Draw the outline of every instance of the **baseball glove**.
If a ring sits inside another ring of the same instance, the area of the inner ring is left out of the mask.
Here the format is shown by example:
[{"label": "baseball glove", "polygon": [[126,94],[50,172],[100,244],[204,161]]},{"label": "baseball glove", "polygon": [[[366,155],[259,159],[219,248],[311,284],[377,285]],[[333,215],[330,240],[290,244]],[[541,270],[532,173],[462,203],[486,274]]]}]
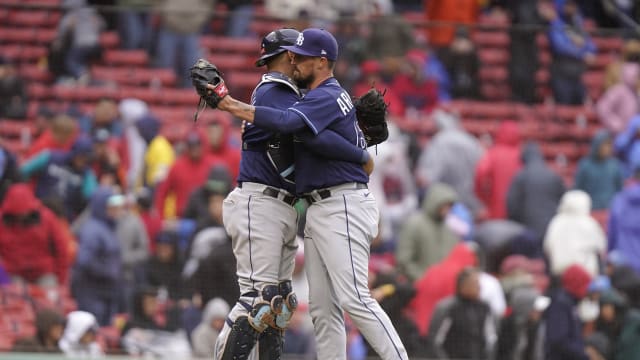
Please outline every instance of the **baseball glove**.
[{"label": "baseball glove", "polygon": [[389,136],[386,119],[387,105],[384,101],[384,93],[372,87],[367,93],[360,97],[355,99],[354,105],[356,109],[357,120],[360,127],[364,134],[368,147],[379,144],[386,140]]},{"label": "baseball glove", "polygon": [[[201,98],[206,104],[215,109],[220,101],[228,94],[228,90],[220,73],[215,65],[204,59],[200,59],[190,68],[190,76],[194,87]],[[209,84],[213,85],[216,89],[211,89],[206,86]]]}]

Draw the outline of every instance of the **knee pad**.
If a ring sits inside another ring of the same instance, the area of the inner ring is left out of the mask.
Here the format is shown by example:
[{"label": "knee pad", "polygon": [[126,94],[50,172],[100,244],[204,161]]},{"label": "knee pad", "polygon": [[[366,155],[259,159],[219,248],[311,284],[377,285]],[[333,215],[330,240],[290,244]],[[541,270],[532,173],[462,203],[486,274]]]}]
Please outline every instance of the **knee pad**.
[{"label": "knee pad", "polygon": [[272,327],[269,327],[260,334],[258,342],[258,346],[259,360],[280,360],[282,356],[284,343],[283,340],[283,331]]},{"label": "knee pad", "polygon": [[281,313],[276,316],[275,322],[277,327],[281,329],[286,329],[288,326],[294,311],[297,309],[298,305],[297,297],[293,290],[291,285],[291,281],[284,281],[279,283],[279,288],[280,294],[283,298],[283,304]]},{"label": "knee pad", "polygon": [[253,328],[250,324],[247,316],[242,316],[237,318],[231,327],[222,356],[221,360],[247,360],[259,337],[260,333]]},{"label": "knee pad", "polygon": [[266,285],[261,292],[261,299],[252,309],[248,317],[249,323],[256,331],[261,332],[265,330],[269,325],[274,326],[276,316],[282,313],[282,310],[284,306],[284,299],[279,293],[278,285]]}]

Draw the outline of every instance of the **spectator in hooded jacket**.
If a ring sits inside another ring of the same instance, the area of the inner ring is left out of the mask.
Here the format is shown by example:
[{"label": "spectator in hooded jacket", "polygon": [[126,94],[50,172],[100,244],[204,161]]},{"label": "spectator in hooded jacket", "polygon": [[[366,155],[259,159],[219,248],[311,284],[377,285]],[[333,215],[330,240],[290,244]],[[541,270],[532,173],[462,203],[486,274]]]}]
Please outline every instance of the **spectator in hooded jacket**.
[{"label": "spectator in hooded jacket", "polygon": [[116,226],[117,220],[123,213],[124,199],[122,195],[115,195],[110,188],[101,188],[96,191],[91,200],[90,207],[90,214],[87,220],[83,222],[77,234],[79,243],[78,252],[72,275],[71,290],[80,310],[87,311],[95,315],[100,325],[105,326],[110,325],[112,316],[116,313],[117,309],[121,284],[121,272],[122,264],[120,243],[116,236]]},{"label": "spectator in hooded jacket", "polygon": [[63,315],[56,310],[48,309],[42,309],[36,313],[35,321],[36,329],[36,333],[34,337],[18,339],[13,346],[12,351],[17,352],[44,353],[60,353],[61,351],[58,344],[62,337],[65,326],[65,319]]},{"label": "spectator in hooded jacket", "polygon": [[69,265],[68,260],[68,246],[60,225],[57,221],[56,216],[37,199],[28,185],[19,183],[10,187],[5,198],[0,207],[0,258],[6,270],[14,280],[24,281],[38,284],[42,286],[55,286],[66,283]]},{"label": "spectator in hooded jacket", "polygon": [[558,104],[577,105],[583,104],[585,97],[585,88],[581,78],[586,69],[586,64],[593,61],[596,48],[590,37],[584,29],[582,18],[576,0],[555,0],[556,17],[551,22],[548,34],[552,56],[551,71],[551,86],[554,99]]},{"label": "spectator in hooded jacket", "polygon": [[484,155],[477,164],[475,175],[475,190],[478,197],[484,204],[487,209],[489,219],[503,219],[507,216],[506,205],[506,198],[508,187],[513,178],[521,167],[520,150],[520,135],[517,123],[510,121],[505,121],[500,124],[495,137],[495,143]]},{"label": "spectator in hooded jacket", "polygon": [[[206,181],[199,187],[192,191],[183,214],[183,218],[195,220],[197,224],[203,224],[207,223],[210,217],[209,210],[209,200],[210,196],[217,192],[228,194],[231,190],[233,182],[231,175],[228,169],[225,165],[219,164],[213,166],[210,170]],[[197,228],[202,228],[202,226],[197,226]]]},{"label": "spectator in hooded jacket", "polygon": [[524,225],[535,233],[540,240],[546,232],[548,224],[555,213],[561,198],[565,191],[565,186],[560,176],[547,167],[540,151],[539,146],[535,143],[528,143],[524,148],[521,156],[524,166],[516,175],[510,185],[507,195],[507,212],[508,218]]},{"label": "spectator in hooded jacket", "polygon": [[619,83],[609,88],[600,98],[597,103],[596,108],[600,120],[607,129],[613,134],[617,134],[625,130],[630,119],[640,112],[640,105],[637,91],[640,80],[640,65],[637,63],[625,63],[622,67],[621,71],[622,73]]},{"label": "spectator in hooded jacket", "polygon": [[202,321],[194,330],[191,335],[193,350],[195,356],[205,358],[213,356],[216,340],[225,323],[225,320],[230,309],[228,304],[222,298],[214,298],[207,303],[203,313]]},{"label": "spectator in hooded jacket", "polygon": [[474,0],[465,0],[452,2],[448,0],[429,0],[425,2],[424,8],[426,15],[426,20],[434,22],[444,22],[447,24],[435,24],[426,28],[427,41],[433,46],[437,48],[446,48],[453,40],[456,26],[450,23],[460,23],[468,25],[472,25],[476,23],[479,14],[480,8],[479,2]]},{"label": "spectator in hooded jacket", "polygon": [[591,207],[589,195],[580,190],[572,190],[565,193],[562,198],[557,213],[550,222],[544,240],[544,249],[549,258],[550,270],[552,274],[559,276],[572,264],[581,264],[591,276],[596,276],[599,272],[599,265],[607,246],[605,234],[596,220],[590,216]]},{"label": "spectator in hooded jacket", "polygon": [[208,148],[209,153],[213,158],[213,162],[217,164],[222,163],[227,166],[232,176],[234,183],[239,173],[241,155],[239,146],[233,144],[232,133],[232,128],[230,119],[225,117],[220,117],[208,122],[206,129]]},{"label": "spectator in hooded jacket", "polygon": [[145,281],[146,285],[157,288],[163,288],[167,291],[169,299],[176,300],[184,299],[189,297],[189,292],[185,283],[181,278],[181,274],[184,264],[178,250],[178,238],[176,234],[171,232],[164,231],[158,234],[156,241],[156,250],[155,255],[149,258],[144,267]]},{"label": "spectator in hooded jacket", "polygon": [[640,166],[640,114],[633,116],[627,125],[626,129],[617,135],[614,141],[614,150],[619,159],[623,162],[623,169],[625,178],[633,176],[633,170]]},{"label": "spectator in hooded jacket", "polygon": [[454,192],[449,186],[435,183],[430,186],[421,209],[410,217],[403,226],[399,236],[396,252],[396,258],[398,269],[412,281],[420,279],[428,268],[444,259],[459,241],[458,237],[451,231],[445,222],[447,216],[457,198]]},{"label": "spectator in hooded jacket", "polygon": [[459,122],[459,117],[437,109],[432,115],[439,130],[422,152],[416,170],[419,186],[426,187],[430,183],[438,182],[447,184],[453,188],[462,203],[476,216],[480,210],[480,204],[474,193],[474,175],[477,164],[484,152],[478,140],[463,129]]},{"label": "spectator in hooded jacket", "polygon": [[161,124],[155,116],[148,114],[138,119],[134,124],[140,136],[144,141],[146,145],[142,164],[144,171],[140,172],[141,177],[135,185],[140,185],[141,180],[143,186],[147,186],[153,188],[166,178],[169,170],[175,159],[175,156],[173,148],[169,141],[162,135],[159,132]]},{"label": "spectator in hooded jacket", "polygon": [[400,64],[403,65],[391,84],[391,89],[401,100],[405,111],[410,109],[422,113],[430,113],[438,103],[438,84],[435,79],[428,78],[423,70],[424,69],[427,55],[423,52],[419,50],[410,50],[406,56],[406,61]]},{"label": "spectator in hooded jacket", "polygon": [[613,156],[612,145],[612,137],[610,132],[603,130],[595,135],[592,141],[590,153],[579,161],[577,170],[575,176],[575,188],[586,192],[590,195],[593,202],[593,209],[596,210],[608,208],[615,194],[622,188],[623,182],[623,175],[622,168],[618,160]]},{"label": "spectator in hooded jacket", "polygon": [[611,206],[608,223],[608,245],[609,251],[617,250],[624,255],[628,263],[636,272],[640,272],[640,220],[640,184],[640,165],[636,169],[634,178],[631,184],[618,193],[614,199]]},{"label": "spectator in hooded jacket", "polygon": [[[206,151],[206,134],[192,129],[185,137],[186,149],[185,153],[178,158],[172,165],[166,178],[156,189],[156,194],[155,205],[159,214],[164,215],[164,218],[182,217],[185,211],[189,197],[192,191],[204,183],[211,168],[214,164],[214,160]],[[164,212],[165,208],[165,202],[170,195],[175,196],[176,208],[177,212],[173,214],[168,214]]]},{"label": "spectator in hooded jacket", "polygon": [[580,266],[574,264],[565,270],[561,277],[561,285],[551,293],[551,302],[544,315],[546,326],[545,360],[589,360],[585,350],[585,345],[579,320],[576,313],[576,304],[586,296],[591,279],[589,273]]},{"label": "spectator in hooded jacket", "polygon": [[97,181],[89,162],[92,149],[92,142],[88,137],[80,136],[73,144],[69,152],[51,151],[44,151],[26,161],[21,167],[20,171],[27,179],[37,177],[35,193],[38,198],[57,197],[63,201],[67,214],[67,219],[71,221],[82,212],[97,186]]},{"label": "spectator in hooded jacket", "polygon": [[465,268],[457,274],[455,286],[455,295],[440,301],[437,305],[431,320],[429,334],[437,359],[472,359],[477,360],[490,359],[497,337],[495,321],[487,304],[480,299],[480,283],[478,270],[471,268]]},{"label": "spectator in hooded jacket", "polygon": [[127,189],[134,189],[138,184],[138,179],[140,179],[144,166],[144,154],[146,150],[146,143],[142,138],[135,125],[137,121],[146,115],[149,111],[146,103],[140,100],[131,98],[127,98],[122,100],[118,105],[118,109],[123,127],[123,137],[118,149],[118,153],[123,166],[126,170],[126,181]]}]

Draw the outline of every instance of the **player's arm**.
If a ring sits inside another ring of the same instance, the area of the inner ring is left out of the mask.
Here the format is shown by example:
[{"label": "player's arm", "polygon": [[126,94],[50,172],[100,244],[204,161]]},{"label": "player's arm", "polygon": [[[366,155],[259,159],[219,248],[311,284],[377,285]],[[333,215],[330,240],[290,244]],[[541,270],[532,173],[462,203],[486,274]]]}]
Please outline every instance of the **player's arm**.
[{"label": "player's arm", "polygon": [[237,100],[227,94],[219,103],[217,108],[221,110],[226,111],[238,118],[254,124],[257,126],[277,132],[284,133],[295,133],[304,130],[307,126],[301,115],[290,109],[284,110],[280,110],[263,106],[253,106]]},{"label": "player's arm", "polygon": [[367,163],[370,157],[369,153],[365,150],[353,144],[337,133],[329,129],[327,129],[315,136],[309,131],[304,131],[296,134],[296,139],[301,140],[307,149],[316,154],[334,160],[346,161],[359,164],[363,164]]}]

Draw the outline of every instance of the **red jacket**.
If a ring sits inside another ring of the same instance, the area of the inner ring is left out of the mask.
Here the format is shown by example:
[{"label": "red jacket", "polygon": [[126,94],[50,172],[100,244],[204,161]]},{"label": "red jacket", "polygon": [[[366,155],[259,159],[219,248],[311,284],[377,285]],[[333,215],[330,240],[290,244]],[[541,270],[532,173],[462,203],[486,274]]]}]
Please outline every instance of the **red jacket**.
[{"label": "red jacket", "polygon": [[[39,277],[47,273],[54,273],[58,278],[59,283],[65,283],[69,265],[68,256],[68,245],[61,227],[52,211],[42,205],[39,200],[35,198],[33,191],[25,184],[16,184],[9,188],[0,210],[0,256],[8,273],[17,275],[24,278],[30,282],[36,281]],[[34,225],[21,225],[9,224],[4,220],[10,216],[36,214],[30,218],[35,219],[39,216],[39,220],[34,220]]]},{"label": "red jacket", "polygon": [[410,75],[404,74],[400,74],[395,77],[391,87],[392,92],[394,92],[401,101],[404,109],[411,108],[428,113],[438,104],[438,86],[435,81],[428,79],[424,79],[418,84]]},{"label": "red jacket", "polygon": [[427,334],[433,311],[437,303],[441,300],[455,293],[456,281],[459,272],[466,267],[476,265],[477,261],[476,257],[472,250],[465,243],[460,243],[454,247],[449,256],[439,263],[427,269],[423,277],[415,282],[416,294],[409,306],[413,312],[415,321],[419,331],[422,336],[426,336]]},{"label": "red jacket", "polygon": [[476,168],[475,183],[475,191],[478,197],[485,205],[488,211],[488,217],[491,219],[501,219],[506,218],[506,197],[512,179],[521,167],[520,151],[520,136],[518,127],[516,123],[511,121],[504,121],[500,126],[496,134],[496,141],[494,146],[487,151],[478,163]]},{"label": "red jacket", "polygon": [[70,137],[68,141],[64,143],[57,142],[54,138],[51,130],[46,130],[27,150],[25,156],[27,158],[39,153],[44,150],[62,150],[66,151],[70,150],[77,137],[76,135]]},{"label": "red jacket", "polygon": [[[464,23],[470,25],[475,24],[479,15],[480,9],[478,0],[426,0],[424,8],[426,21],[439,22]],[[455,34],[456,24],[434,24],[434,26],[430,26],[426,28],[427,41],[431,45],[437,47],[449,46]]]},{"label": "red jacket", "polygon": [[218,124],[222,130],[221,138],[217,146],[215,146],[209,142],[209,153],[213,158],[215,164],[222,163],[226,165],[235,181],[239,173],[241,156],[241,152],[239,147],[233,145],[230,140],[232,136],[231,122],[230,118],[217,118],[210,123]]}]

